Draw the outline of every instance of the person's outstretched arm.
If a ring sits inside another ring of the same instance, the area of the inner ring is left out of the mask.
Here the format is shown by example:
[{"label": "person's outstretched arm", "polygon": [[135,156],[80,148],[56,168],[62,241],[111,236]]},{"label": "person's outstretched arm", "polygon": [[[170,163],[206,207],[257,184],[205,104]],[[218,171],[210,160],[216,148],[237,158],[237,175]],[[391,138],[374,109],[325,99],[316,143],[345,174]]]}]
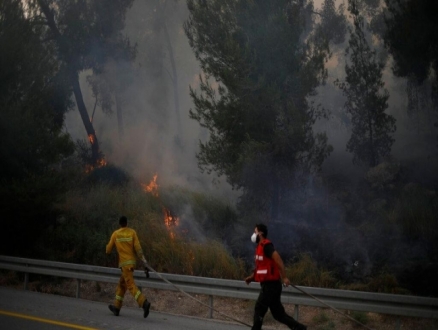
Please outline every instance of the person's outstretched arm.
[{"label": "person's outstretched arm", "polygon": [[284,285],[287,286],[291,285],[290,284],[290,282],[286,275],[283,261],[281,257],[277,251],[274,251],[272,255],[273,260],[274,260],[277,265],[279,269],[280,275]]}]

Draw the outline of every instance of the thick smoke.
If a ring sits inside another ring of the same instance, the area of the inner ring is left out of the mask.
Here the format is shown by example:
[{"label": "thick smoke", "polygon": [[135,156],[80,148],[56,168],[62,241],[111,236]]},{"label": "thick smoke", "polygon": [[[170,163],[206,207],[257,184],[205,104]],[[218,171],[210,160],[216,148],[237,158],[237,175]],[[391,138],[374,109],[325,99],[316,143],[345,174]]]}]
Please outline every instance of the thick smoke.
[{"label": "thick smoke", "polygon": [[[113,114],[104,114],[98,104],[94,113],[93,124],[102,150],[107,161],[123,168],[142,181],[149,182],[153,175],[158,174],[160,185],[174,184],[190,187],[191,189],[212,192],[221,189],[229,192],[230,188],[224,178],[215,179],[200,172],[195,155],[198,150],[199,140],[207,138],[207,132],[201,128],[197,122],[189,118],[189,109],[193,107],[189,94],[189,85],[196,89],[199,85],[200,68],[189,46],[182,27],[183,23],[188,18],[188,11],[184,1],[169,1],[166,8],[161,8],[158,1],[145,2],[137,1],[127,14],[125,32],[132,44],[136,44],[137,53],[135,63],[128,64],[119,62],[119,68],[111,70],[115,74],[110,78],[125,86],[122,105],[124,128],[124,137],[119,137],[116,110],[113,104]],[[86,139],[86,133],[77,111],[71,111],[66,118],[66,129],[74,139]],[[81,86],[90,117],[95,105],[95,99],[86,79],[92,72],[83,72],[81,76]],[[178,102],[179,112],[176,116],[174,86],[178,87]],[[163,21],[170,36],[170,44],[166,41]],[[175,61],[176,77],[172,71],[172,61]],[[124,71],[123,67],[130,68],[126,74],[117,74]],[[169,52],[171,46],[173,58]]]},{"label": "thick smoke", "polygon": [[[132,64],[134,74],[128,75],[124,101],[122,105],[125,135],[121,138],[118,133],[117,118],[115,114],[105,115],[97,105],[93,122],[102,150],[108,161],[123,168],[143,182],[149,182],[156,172],[161,186],[174,184],[208,193],[224,196],[236,202],[239,192],[233,192],[224,178],[216,179],[200,172],[195,155],[198,151],[198,140],[206,140],[208,133],[200,127],[199,123],[189,118],[189,109],[194,106],[189,96],[189,86],[197,88],[201,71],[181,26],[188,16],[185,1],[169,1],[164,16],[158,18],[161,9],[150,1],[136,1],[127,16],[125,31],[132,43],[137,43],[137,58]],[[271,239],[286,260],[292,260],[300,253],[309,253],[322,265],[335,265],[346,278],[353,279],[368,276],[379,262],[389,262],[395,269],[403,264],[402,260],[414,259],[424,254],[424,246],[420,243],[412,244],[403,240],[400,230],[394,225],[391,229],[368,218],[368,228],[359,230],[349,217],[348,211],[318,178],[310,177],[305,190],[290,191],[290,196],[299,196],[289,210],[276,222],[268,223]],[[395,159],[413,170],[411,179],[429,185],[436,177],[438,162],[436,143],[431,143],[431,139],[436,139],[436,131],[414,129],[407,112],[406,80],[393,77],[389,62],[384,73],[385,86],[390,94],[388,112],[397,119],[397,128],[392,154]],[[334,151],[324,163],[322,171],[325,177],[335,177],[347,185],[356,186],[364,177],[364,169],[352,164],[352,155],[345,150],[351,131],[350,121],[343,110],[344,96],[332,83],[336,78],[343,79],[345,61],[343,50],[335,49],[334,56],[328,64],[329,78],[326,85],[321,87],[315,100],[330,111],[329,119],[317,121],[314,130],[326,132]],[[249,261],[254,249],[249,239],[256,221],[247,228],[241,227],[235,232],[230,232],[228,239],[236,243],[237,249],[236,254],[247,256]],[[192,222],[192,211],[188,206],[179,214],[181,225],[201,242],[206,236],[199,224]],[[86,134],[77,110],[67,114],[66,129],[76,139],[86,139]],[[81,77],[81,86],[89,113],[93,110],[95,100],[85,79],[91,72],[84,72]],[[177,75],[173,71],[169,48],[162,25],[164,19],[169,34]],[[178,87],[179,115],[176,116],[173,89],[176,81]],[[352,199],[350,208],[359,208],[361,201]],[[321,1],[315,1],[315,8],[321,7]],[[113,79],[126,79],[121,76]]]}]

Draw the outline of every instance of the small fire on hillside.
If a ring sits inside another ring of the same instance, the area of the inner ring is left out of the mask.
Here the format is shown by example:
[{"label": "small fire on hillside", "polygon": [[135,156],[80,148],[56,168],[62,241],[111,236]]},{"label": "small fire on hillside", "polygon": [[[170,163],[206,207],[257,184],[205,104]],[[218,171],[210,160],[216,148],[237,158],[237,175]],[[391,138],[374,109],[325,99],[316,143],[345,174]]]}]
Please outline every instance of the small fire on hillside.
[{"label": "small fire on hillside", "polygon": [[179,218],[176,216],[172,215],[171,211],[163,207],[164,219],[164,221],[167,227],[169,228],[173,227],[178,226],[179,222]]},{"label": "small fire on hillside", "polygon": [[101,168],[107,165],[107,161],[103,158],[100,158],[95,165],[87,164],[85,166],[85,173],[89,173],[95,169],[97,168]]},{"label": "small fire on hillside", "polygon": [[[101,168],[107,165],[107,161],[102,157],[101,158],[97,160],[95,164],[86,164],[85,167],[85,171],[86,173],[90,173],[92,171],[97,168]],[[92,145],[95,143],[95,139],[93,134],[89,134],[88,137],[89,140]]]},{"label": "small fire on hillside", "polygon": [[[173,227],[177,227],[179,224],[179,218],[173,214],[170,210],[166,208],[161,201],[159,202],[163,205],[162,206],[164,217],[164,223],[170,231]],[[158,176],[156,173],[153,177],[153,178],[149,184],[141,184],[141,185],[145,192],[151,193],[155,197],[159,198],[158,187],[157,180]],[[170,232],[171,237],[174,238],[175,236],[173,232]]]},{"label": "small fire on hillside", "polygon": [[153,178],[149,184],[141,184],[142,188],[143,186],[144,191],[151,193],[153,196],[158,197],[158,184],[156,183],[157,177],[159,175],[155,174],[153,177]]}]

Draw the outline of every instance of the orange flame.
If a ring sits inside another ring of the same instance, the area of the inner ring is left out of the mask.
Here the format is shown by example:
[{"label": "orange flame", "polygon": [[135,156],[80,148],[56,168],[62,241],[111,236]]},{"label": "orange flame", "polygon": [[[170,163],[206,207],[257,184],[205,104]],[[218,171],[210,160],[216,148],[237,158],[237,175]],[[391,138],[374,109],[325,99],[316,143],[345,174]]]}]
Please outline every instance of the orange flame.
[{"label": "orange flame", "polygon": [[149,184],[148,185],[144,184],[141,184],[141,185],[145,191],[151,193],[153,196],[158,197],[158,185],[156,181],[157,179],[157,175],[156,173],[153,177],[153,178]]},{"label": "orange flame", "polygon": [[97,168],[101,168],[107,165],[107,161],[103,158],[100,158],[96,163],[95,165],[87,164],[85,166],[85,171],[86,173],[90,173],[92,171]]},{"label": "orange flame", "polygon": [[89,140],[91,144],[94,144],[95,141],[94,136],[93,134],[89,134],[88,137]]},{"label": "orange flame", "polygon": [[107,161],[103,158],[102,158],[98,160],[97,165],[98,168],[103,167],[107,165]]},{"label": "orange flame", "polygon": [[165,224],[167,228],[172,228],[170,227],[178,226],[179,222],[179,218],[175,216],[172,215],[171,211],[163,207],[164,219]]},{"label": "orange flame", "polygon": [[[170,236],[173,240],[175,237],[175,233],[171,231],[170,230],[174,227],[178,226],[179,224],[179,218],[173,215],[170,210],[163,206],[162,205],[164,217],[164,223],[169,231],[170,231]],[[158,188],[157,179],[158,175],[156,173],[153,177],[153,178],[149,184],[141,184],[141,185],[145,192],[151,193],[153,196],[158,197]]]}]

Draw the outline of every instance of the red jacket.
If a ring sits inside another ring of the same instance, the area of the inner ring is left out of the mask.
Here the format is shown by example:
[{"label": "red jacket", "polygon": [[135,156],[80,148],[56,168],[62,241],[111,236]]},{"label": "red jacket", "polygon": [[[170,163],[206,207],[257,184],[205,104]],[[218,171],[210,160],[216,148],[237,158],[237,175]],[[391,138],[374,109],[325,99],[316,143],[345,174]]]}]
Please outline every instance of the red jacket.
[{"label": "red jacket", "polygon": [[267,239],[265,239],[259,243],[256,249],[255,262],[255,273],[254,278],[256,282],[275,281],[280,279],[280,273],[277,265],[273,259],[268,257],[264,255],[264,246],[269,243],[272,243]]}]

